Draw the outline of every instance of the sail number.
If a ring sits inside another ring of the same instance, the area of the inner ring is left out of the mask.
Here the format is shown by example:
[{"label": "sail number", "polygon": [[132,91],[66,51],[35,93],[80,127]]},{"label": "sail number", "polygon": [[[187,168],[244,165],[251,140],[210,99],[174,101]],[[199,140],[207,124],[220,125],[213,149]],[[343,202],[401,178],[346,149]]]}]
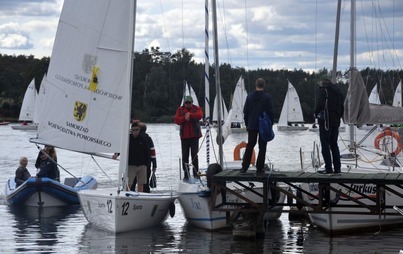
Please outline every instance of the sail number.
[{"label": "sail number", "polygon": [[124,202],[122,205],[122,216],[124,216],[128,214],[127,212],[129,207],[130,207],[130,206],[129,202]]},{"label": "sail number", "polygon": [[107,205],[108,213],[112,213],[112,200],[107,200]]}]

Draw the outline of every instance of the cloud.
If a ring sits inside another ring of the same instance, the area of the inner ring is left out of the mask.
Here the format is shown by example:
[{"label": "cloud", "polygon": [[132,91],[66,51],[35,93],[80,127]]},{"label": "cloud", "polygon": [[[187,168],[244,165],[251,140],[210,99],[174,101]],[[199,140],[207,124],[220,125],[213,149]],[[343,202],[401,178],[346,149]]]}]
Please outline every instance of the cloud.
[{"label": "cloud", "polygon": [[21,34],[7,34],[3,35],[0,35],[0,48],[7,48],[12,49],[10,48],[19,49],[27,49],[32,48],[33,45],[29,42],[29,38],[28,37]]},{"label": "cloud", "polygon": [[[337,0],[285,0],[277,1],[249,0],[247,1],[217,1],[218,7],[217,12],[220,61],[236,66],[248,67],[252,69],[260,68],[313,69],[331,68],[332,64]],[[204,54],[205,18],[204,1],[163,0],[158,2],[148,1],[137,1],[135,50],[139,51],[158,45],[161,51],[175,52],[183,47],[194,53],[196,61],[203,62]],[[50,56],[62,4],[63,0],[0,0],[0,36],[2,40],[0,45],[3,49],[7,46],[7,52],[13,52],[11,45],[15,45],[15,53],[22,49],[26,49],[37,57]],[[371,65],[371,50],[378,55],[382,54],[396,57],[393,64],[387,64],[401,69],[399,58],[403,49],[403,34],[399,25],[403,23],[403,1],[389,0],[380,1],[357,1],[357,58],[358,67]],[[339,69],[347,69],[349,64],[349,3],[343,2],[339,46]],[[213,60],[212,23],[209,27],[210,39],[210,60]],[[363,26],[361,21],[366,21],[367,25]],[[212,12],[210,7],[210,22]],[[378,24],[372,21],[378,19]]]}]

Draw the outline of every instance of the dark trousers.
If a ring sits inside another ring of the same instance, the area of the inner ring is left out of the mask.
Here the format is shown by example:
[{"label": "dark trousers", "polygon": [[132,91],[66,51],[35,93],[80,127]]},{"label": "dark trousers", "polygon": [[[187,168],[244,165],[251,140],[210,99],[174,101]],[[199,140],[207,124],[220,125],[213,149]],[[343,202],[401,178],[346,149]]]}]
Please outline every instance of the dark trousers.
[{"label": "dark trousers", "polygon": [[325,128],[324,124],[320,122],[319,126],[320,138],[322,150],[322,155],[325,163],[325,167],[326,171],[331,172],[332,170],[332,157],[333,159],[333,163],[334,169],[336,172],[340,172],[341,164],[339,147],[337,142],[338,140],[339,128],[337,127],[330,127],[327,131]]},{"label": "dark trousers", "polygon": [[189,167],[188,169],[189,161],[189,154],[191,154],[192,161],[191,163],[193,166],[193,175],[196,176],[199,169],[198,160],[198,154],[199,138],[190,138],[186,139],[181,139],[182,159],[182,169],[184,170],[184,174],[185,178],[189,178]]},{"label": "dark trousers", "polygon": [[256,168],[257,170],[261,170],[264,168],[266,151],[267,143],[261,140],[259,136],[259,140],[258,138],[258,130],[254,131],[248,131],[248,140],[245,153],[243,159],[242,166],[242,170],[247,170],[250,164],[251,159],[253,150],[258,140],[259,151],[256,163]]}]

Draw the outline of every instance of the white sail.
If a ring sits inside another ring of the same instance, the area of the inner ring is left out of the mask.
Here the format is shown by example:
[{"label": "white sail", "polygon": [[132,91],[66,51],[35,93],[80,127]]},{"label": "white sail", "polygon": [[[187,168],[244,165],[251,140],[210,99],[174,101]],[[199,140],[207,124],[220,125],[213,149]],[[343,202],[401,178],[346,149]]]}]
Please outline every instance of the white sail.
[{"label": "white sail", "polygon": [[[217,122],[218,120],[218,113],[217,95],[215,99],[214,98],[213,115],[212,120],[213,122]],[[228,115],[228,111],[224,101],[222,97],[221,98],[222,105],[221,108],[222,113],[221,111],[222,120],[226,119],[226,118]]]},{"label": "white sail", "polygon": [[233,123],[243,123],[244,121],[243,110],[245,102],[247,97],[247,93],[245,88],[244,81],[243,77],[241,76],[238,81],[235,89],[231,106],[231,108],[233,111],[233,113],[231,121]]},{"label": "white sail", "polygon": [[288,125],[288,123],[304,122],[303,114],[298,94],[293,86],[289,81],[288,83],[288,89],[284,102],[280,116],[279,120],[278,125],[284,126]]},{"label": "white sail", "polygon": [[35,79],[33,79],[28,86],[26,91],[24,95],[23,102],[21,108],[19,117],[19,121],[33,121],[34,119],[35,112],[35,108],[37,93],[35,86]]},{"label": "white sail", "polygon": [[195,105],[199,106],[199,103],[196,95],[191,85],[186,82],[185,85],[185,87],[183,97],[180,105],[183,105],[183,100],[185,96],[191,96],[193,100],[193,105]]},{"label": "white sail", "polygon": [[374,104],[380,105],[381,104],[379,94],[377,90],[377,84],[375,84],[375,85],[371,92],[368,101],[369,99],[369,103]]},{"label": "white sail", "polygon": [[43,102],[45,97],[46,91],[45,87],[46,87],[45,81],[46,79],[46,73],[42,79],[38,94],[37,95],[35,107],[35,111],[34,118],[33,122],[38,125],[41,119],[41,115],[40,113],[43,109]]},{"label": "white sail", "polygon": [[401,92],[402,86],[401,82],[402,84],[401,80],[396,88],[394,95],[393,102],[392,106],[393,105],[395,107],[402,107],[402,96]]},{"label": "white sail", "polygon": [[[83,1],[78,5],[66,0],[60,19],[46,81],[48,90],[44,103],[47,106],[42,109],[43,119],[40,123],[38,137],[39,142],[52,145],[66,149],[90,153],[105,152],[120,152],[120,134],[122,121],[130,122],[122,119],[122,111],[128,100],[127,83],[128,32],[128,25],[127,18],[115,18],[119,16],[127,17],[129,10],[125,6],[124,1],[113,2],[109,1]],[[89,90],[90,83],[92,76],[96,76],[97,83],[93,91]],[[114,4],[114,8],[109,7]]]}]

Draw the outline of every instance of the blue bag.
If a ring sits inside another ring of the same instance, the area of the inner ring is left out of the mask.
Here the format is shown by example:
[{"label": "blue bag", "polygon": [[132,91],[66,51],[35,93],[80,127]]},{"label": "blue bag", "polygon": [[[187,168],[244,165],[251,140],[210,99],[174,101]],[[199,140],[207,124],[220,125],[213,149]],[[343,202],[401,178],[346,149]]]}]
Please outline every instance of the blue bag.
[{"label": "blue bag", "polygon": [[264,142],[268,142],[274,139],[275,135],[272,128],[272,123],[265,110],[261,116],[259,116],[259,138],[263,140]]}]

